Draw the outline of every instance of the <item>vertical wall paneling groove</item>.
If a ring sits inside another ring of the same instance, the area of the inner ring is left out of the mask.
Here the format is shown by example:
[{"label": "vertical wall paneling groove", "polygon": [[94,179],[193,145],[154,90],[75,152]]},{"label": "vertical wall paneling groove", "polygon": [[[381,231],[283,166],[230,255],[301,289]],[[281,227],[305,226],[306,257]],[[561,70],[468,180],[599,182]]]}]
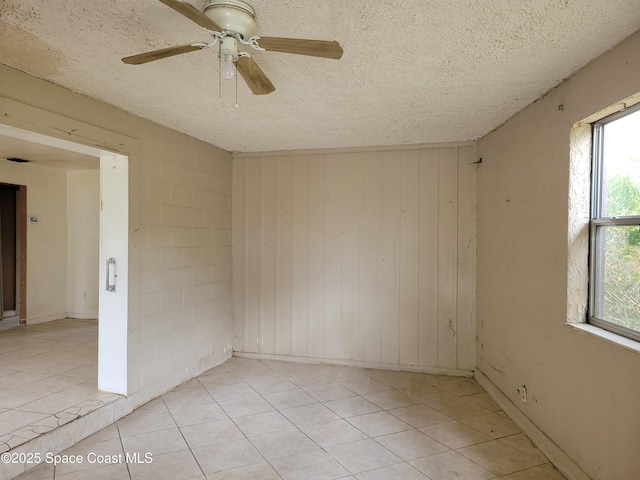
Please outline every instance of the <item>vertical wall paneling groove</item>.
[{"label": "vertical wall paneling groove", "polygon": [[[233,248],[232,257],[233,268],[235,272],[242,272],[242,275],[233,274],[233,314],[234,318],[233,329],[233,350],[242,351],[246,350],[245,337],[246,322],[237,320],[245,318],[246,281],[247,277],[245,266],[245,261],[247,250],[246,244],[247,238],[245,234],[245,221],[234,222],[232,233],[232,244],[237,248]],[[232,201],[232,209],[234,218],[246,219],[245,200],[245,175],[246,161],[243,157],[233,160]]]},{"label": "vertical wall paneling groove", "polygon": [[361,361],[363,357],[363,339],[361,333],[361,306],[360,269],[361,263],[360,259],[361,231],[363,227],[362,209],[363,169],[362,162],[363,154],[359,153],[344,154],[344,181],[343,185],[344,199],[344,210],[341,247],[342,253],[341,274],[342,278],[341,301],[341,336],[343,341],[341,358]]},{"label": "vertical wall paneling groove", "polygon": [[277,211],[276,242],[276,280],[275,284],[276,292],[276,336],[275,353],[283,355],[291,355],[292,325],[292,204],[292,157],[277,157],[276,174],[276,207]]},{"label": "vertical wall paneling groove", "polygon": [[342,243],[344,219],[344,213],[343,209],[345,193],[344,188],[344,155],[335,155],[325,158],[326,172],[325,203],[326,207],[325,224],[325,256],[324,269],[325,273],[324,342],[324,357],[334,359],[341,358],[342,348],[341,308],[342,300],[342,264],[343,258]]},{"label": "vertical wall paneling groove", "polygon": [[381,304],[381,356],[380,361],[384,363],[395,364],[399,363],[399,277],[400,197],[400,164],[397,153],[388,151],[382,153],[382,167],[383,171],[382,186],[382,218],[380,270],[381,278],[381,295],[384,291],[385,300]]},{"label": "vertical wall paneling groove", "polygon": [[457,368],[456,347],[457,343],[456,292],[457,259],[457,171],[458,167],[457,150],[449,149],[441,149],[439,153],[439,191],[438,207],[439,211],[438,220],[438,320],[438,366],[446,368]]},{"label": "vertical wall paneling groove", "polygon": [[277,157],[267,157],[260,160],[260,204],[261,208],[260,217],[260,234],[261,238],[260,249],[260,308],[261,332],[260,353],[274,354],[276,328],[275,313],[275,299],[277,278],[275,266],[276,252],[276,192],[277,188],[276,167]]},{"label": "vertical wall paneling groove", "polygon": [[244,161],[246,166],[245,175],[245,236],[246,259],[245,266],[245,317],[245,351],[257,353],[261,350],[260,340],[261,332],[261,314],[260,310],[261,298],[260,272],[261,262],[261,247],[260,243],[261,235],[260,228],[261,224],[260,211],[260,179],[261,163],[259,158],[249,158]]},{"label": "vertical wall paneling groove", "polygon": [[235,160],[234,189],[234,315],[237,351],[361,362],[425,370],[469,373],[473,368],[475,327],[475,187],[474,146],[390,150],[239,155]]},{"label": "vertical wall paneling groove", "polygon": [[406,150],[401,152],[400,159],[401,190],[400,205],[400,250],[399,269],[400,273],[399,286],[399,324],[400,364],[411,365],[417,365],[419,348],[418,341],[418,301],[419,297],[418,286],[418,268],[419,254],[418,241],[419,195],[419,150]]},{"label": "vertical wall paneling groove", "polygon": [[361,236],[359,245],[360,259],[360,277],[359,281],[360,289],[359,295],[362,315],[360,324],[363,349],[363,360],[369,362],[380,362],[381,346],[381,304],[384,299],[380,299],[381,271],[380,265],[382,221],[382,198],[380,194],[382,187],[382,152],[373,152],[366,155],[361,164],[362,168],[361,175],[363,179],[362,186],[362,202],[363,206]]},{"label": "vertical wall paneling groove", "polygon": [[292,300],[292,314],[291,353],[296,356],[308,356],[308,334],[309,290],[308,286],[309,252],[309,244],[308,240],[309,234],[309,161],[307,156],[292,157],[292,246],[291,250]]},{"label": "vertical wall paneling groove", "polygon": [[308,207],[308,322],[308,355],[312,357],[325,357],[324,343],[325,325],[326,267],[326,204],[326,161],[324,156],[313,156],[309,158]]},{"label": "vertical wall paneling groove", "polygon": [[477,161],[475,148],[468,147],[459,149],[458,174],[458,254],[457,316],[458,322],[457,350],[458,356],[458,368],[472,370],[475,365],[475,310],[476,272],[475,268],[476,248],[475,236],[476,228],[476,209],[475,200],[477,196],[476,177],[480,166],[472,163]]},{"label": "vertical wall paneling groove", "polygon": [[419,265],[419,276],[420,294],[418,310],[419,314],[419,330],[418,335],[420,347],[419,360],[419,366],[432,366],[437,365],[438,355],[438,325],[437,321],[438,303],[438,230],[439,221],[438,209],[439,149],[420,150],[420,188],[419,209],[420,215],[419,236],[420,240]]}]

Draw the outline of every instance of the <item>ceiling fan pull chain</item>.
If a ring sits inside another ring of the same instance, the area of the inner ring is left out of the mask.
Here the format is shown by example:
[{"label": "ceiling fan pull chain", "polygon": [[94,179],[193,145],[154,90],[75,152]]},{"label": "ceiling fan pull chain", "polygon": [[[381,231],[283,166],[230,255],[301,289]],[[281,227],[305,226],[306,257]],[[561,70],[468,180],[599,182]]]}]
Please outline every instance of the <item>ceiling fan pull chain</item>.
[{"label": "ceiling fan pull chain", "polygon": [[238,103],[238,75],[236,75],[235,78],[235,108],[237,109],[239,108]]},{"label": "ceiling fan pull chain", "polygon": [[218,76],[219,92],[219,98],[223,97],[222,96],[221,94],[222,86],[222,77],[221,79],[222,73],[221,74],[222,68],[222,60],[220,56],[219,57],[219,68],[218,72],[219,72]]}]

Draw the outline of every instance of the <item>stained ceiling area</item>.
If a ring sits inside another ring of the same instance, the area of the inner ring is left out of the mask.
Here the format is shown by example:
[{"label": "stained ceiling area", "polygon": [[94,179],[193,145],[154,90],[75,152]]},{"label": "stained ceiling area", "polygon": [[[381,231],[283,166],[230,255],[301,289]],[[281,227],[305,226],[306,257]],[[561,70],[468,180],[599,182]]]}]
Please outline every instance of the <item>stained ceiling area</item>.
[{"label": "stained ceiling area", "polygon": [[[394,1],[384,0],[247,0],[256,11],[257,35],[339,41],[345,53],[337,60],[266,51],[250,51],[253,57],[277,89],[269,95],[253,95],[243,80],[221,81],[217,48],[208,48],[140,65],[126,65],[121,58],[152,50],[212,40],[210,33],[158,0],[0,0],[0,62],[233,152],[383,146],[466,141],[478,139],[595,58],[640,29],[640,10],[637,0],[413,0]],[[205,0],[187,0],[193,6],[202,10]]]},{"label": "stained ceiling area", "polygon": [[100,168],[100,163],[98,157],[91,156],[26,140],[9,135],[4,135],[0,132],[0,161],[10,161],[66,170],[96,170]]}]

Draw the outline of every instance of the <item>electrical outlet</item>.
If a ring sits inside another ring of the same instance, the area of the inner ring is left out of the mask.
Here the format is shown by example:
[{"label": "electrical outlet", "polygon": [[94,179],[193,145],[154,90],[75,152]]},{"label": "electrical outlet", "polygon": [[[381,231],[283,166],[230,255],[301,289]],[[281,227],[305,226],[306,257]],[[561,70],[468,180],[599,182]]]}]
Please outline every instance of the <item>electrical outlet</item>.
[{"label": "electrical outlet", "polygon": [[519,394],[520,392],[520,397],[523,403],[527,404],[527,388],[525,384],[518,389]]}]

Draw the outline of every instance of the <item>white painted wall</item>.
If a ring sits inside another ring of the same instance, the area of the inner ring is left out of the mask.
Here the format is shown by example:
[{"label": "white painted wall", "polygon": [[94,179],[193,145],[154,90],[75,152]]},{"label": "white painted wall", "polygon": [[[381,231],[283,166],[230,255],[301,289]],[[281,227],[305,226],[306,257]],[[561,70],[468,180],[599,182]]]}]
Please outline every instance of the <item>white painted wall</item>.
[{"label": "white painted wall", "polygon": [[[0,64],[0,119],[9,125],[129,155],[129,233],[127,348],[127,392],[136,406],[230,357],[232,331],[231,304],[231,154],[217,148],[84,96],[79,95]],[[60,310],[66,312],[67,290],[58,296],[65,306]],[[66,279],[66,242],[65,238],[62,270]],[[47,250],[39,243],[32,248],[41,253]],[[66,217],[66,201],[62,200],[63,210]]]},{"label": "white painted wall", "polygon": [[98,319],[98,262],[99,240],[99,201],[100,185],[99,180],[100,170],[68,170],[67,175],[67,302],[68,317],[73,318],[83,318]]},{"label": "white painted wall", "polygon": [[0,159],[0,182],[27,186],[27,214],[37,216],[39,223],[27,224],[27,323],[32,324],[58,319],[65,318],[67,314],[67,181],[66,171],[29,164],[20,164]]},{"label": "white painted wall", "polygon": [[[570,190],[570,132],[573,124],[640,91],[640,36],[639,32],[588,65],[568,80],[479,141],[478,150],[484,161],[478,172],[478,261],[477,272],[478,374],[487,379],[487,386],[504,395],[509,408],[524,422],[530,422],[548,451],[571,478],[606,480],[634,480],[640,477],[640,407],[640,349],[626,349],[612,342],[565,325],[565,321],[580,322],[585,303],[586,248],[580,234],[584,229],[584,219],[574,213],[583,211],[584,197],[576,199],[576,190]],[[526,405],[520,401],[516,389],[526,383],[530,400]],[[571,171],[573,175],[588,177],[589,167]],[[569,219],[569,196],[574,217]]]},{"label": "white painted wall", "polygon": [[168,134],[163,128],[149,133],[145,142],[141,165],[139,192],[132,191],[138,186],[133,182],[130,192],[140,203],[139,229],[136,236],[142,247],[140,254],[140,304],[137,345],[130,347],[130,355],[139,355],[142,366],[141,382],[165,386],[167,377],[179,378],[184,381],[209,366],[230,357],[232,353],[231,280],[231,155],[216,148],[187,138]]},{"label": "white painted wall", "polygon": [[234,349],[244,353],[302,357],[410,369],[469,374],[474,367],[475,165],[474,146],[366,151],[310,152],[234,156]]}]

